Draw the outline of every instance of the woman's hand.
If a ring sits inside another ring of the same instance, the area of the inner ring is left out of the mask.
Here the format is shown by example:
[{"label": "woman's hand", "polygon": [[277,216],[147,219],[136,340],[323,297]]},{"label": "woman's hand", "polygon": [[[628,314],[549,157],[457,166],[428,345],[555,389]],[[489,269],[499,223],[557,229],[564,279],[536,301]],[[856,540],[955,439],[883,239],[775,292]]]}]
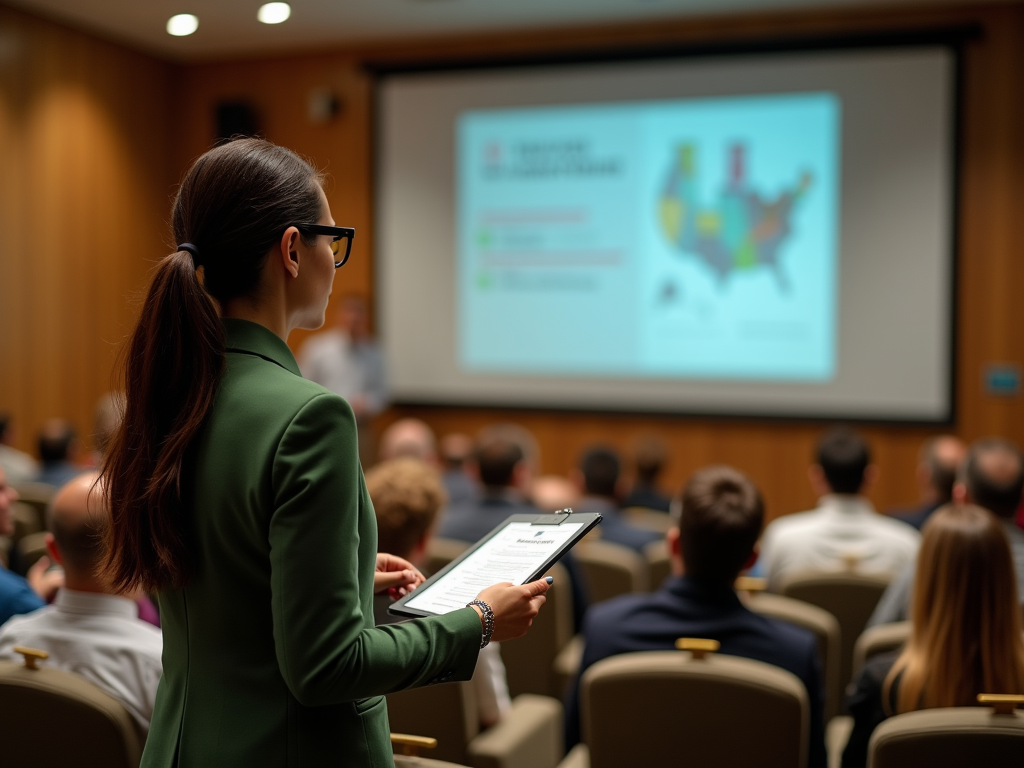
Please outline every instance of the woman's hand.
[{"label": "woman's hand", "polygon": [[405,559],[386,553],[378,553],[376,557],[376,570],[374,576],[374,593],[378,594],[387,591],[392,600],[397,600],[409,593],[425,580],[424,575],[414,566]]},{"label": "woman's hand", "polygon": [[[487,603],[494,613],[493,631],[491,641],[498,642],[524,636],[546,600],[545,596],[551,584],[550,576],[521,586],[505,583],[492,586],[480,593],[477,598]],[[482,613],[478,607],[474,606],[482,620]]]}]

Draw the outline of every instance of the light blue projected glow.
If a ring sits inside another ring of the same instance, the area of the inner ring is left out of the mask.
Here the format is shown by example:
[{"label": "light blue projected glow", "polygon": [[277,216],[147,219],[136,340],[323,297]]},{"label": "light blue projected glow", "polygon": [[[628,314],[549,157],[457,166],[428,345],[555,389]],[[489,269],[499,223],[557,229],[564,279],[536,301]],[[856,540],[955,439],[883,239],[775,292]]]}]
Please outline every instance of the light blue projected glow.
[{"label": "light blue projected glow", "polygon": [[826,381],[836,376],[840,104],[832,93],[806,93],[748,97],[465,112],[457,122],[458,361],[466,371],[529,374]]}]

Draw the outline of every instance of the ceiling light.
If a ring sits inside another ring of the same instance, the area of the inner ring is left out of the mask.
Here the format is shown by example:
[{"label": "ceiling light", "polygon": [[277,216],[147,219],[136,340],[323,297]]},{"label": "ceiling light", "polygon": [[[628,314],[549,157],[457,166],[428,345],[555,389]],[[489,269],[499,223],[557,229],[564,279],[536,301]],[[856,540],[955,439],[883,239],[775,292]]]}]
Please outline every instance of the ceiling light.
[{"label": "ceiling light", "polygon": [[260,22],[267,24],[278,24],[284,22],[290,17],[291,11],[290,5],[285,2],[271,2],[263,5],[258,9],[257,18]]},{"label": "ceiling light", "polygon": [[188,36],[195,32],[199,25],[199,21],[198,17],[192,14],[177,14],[169,19],[166,26],[167,33],[173,36]]}]

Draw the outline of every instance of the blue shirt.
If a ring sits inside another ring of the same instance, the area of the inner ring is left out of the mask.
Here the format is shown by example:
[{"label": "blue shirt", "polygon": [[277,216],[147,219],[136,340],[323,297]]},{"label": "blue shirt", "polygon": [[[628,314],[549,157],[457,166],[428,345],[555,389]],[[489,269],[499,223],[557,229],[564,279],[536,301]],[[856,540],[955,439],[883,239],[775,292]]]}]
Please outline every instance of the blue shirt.
[{"label": "blue shirt", "polygon": [[43,607],[45,603],[31,588],[25,579],[0,566],[0,625],[4,624],[7,620],[16,615],[29,613]]}]

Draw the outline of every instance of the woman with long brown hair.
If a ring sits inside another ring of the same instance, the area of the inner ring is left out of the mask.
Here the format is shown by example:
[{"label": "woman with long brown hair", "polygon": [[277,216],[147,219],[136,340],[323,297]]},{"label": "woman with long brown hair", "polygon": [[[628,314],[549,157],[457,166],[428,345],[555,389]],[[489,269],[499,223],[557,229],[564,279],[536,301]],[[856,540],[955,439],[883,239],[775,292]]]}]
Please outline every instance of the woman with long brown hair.
[{"label": "woman with long brown hair", "polygon": [[925,526],[916,570],[911,634],[903,651],[876,657],[865,665],[847,702],[856,722],[842,759],[843,768],[863,768],[871,735],[879,723],[891,715],[927,708],[975,705],[978,693],[1024,693],[1024,638],[1021,613],[1017,600],[1015,571],[1005,528],[994,515],[975,505],[949,505],[934,513]]},{"label": "woman with long brown hair", "polygon": [[472,606],[445,615],[376,629],[373,622],[373,594],[389,589],[394,595],[415,587],[423,578],[406,560],[376,553],[376,524],[358,460],[355,419],[346,401],[302,377],[285,340],[293,329],[322,326],[335,272],[346,261],[355,231],[334,225],[319,173],[294,153],[261,140],[245,139],[223,144],[200,157],[187,172],[173,205],[172,222],[178,248],[158,265],[125,357],[125,419],[113,438],[103,472],[112,515],[107,541],[106,577],[125,592],[141,588],[158,594],[164,638],[164,668],[142,766],[391,766],[385,693],[419,685],[470,678],[482,645],[523,635],[544,600],[547,582],[489,587]]}]

